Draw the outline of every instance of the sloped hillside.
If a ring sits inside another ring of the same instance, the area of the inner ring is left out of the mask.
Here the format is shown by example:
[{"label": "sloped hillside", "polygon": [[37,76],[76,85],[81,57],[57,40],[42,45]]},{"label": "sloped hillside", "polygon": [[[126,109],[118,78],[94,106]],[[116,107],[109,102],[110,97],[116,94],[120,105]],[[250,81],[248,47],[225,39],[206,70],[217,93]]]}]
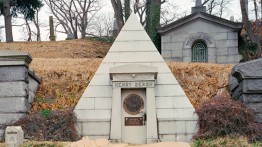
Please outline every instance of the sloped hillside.
[{"label": "sloped hillside", "polygon": [[[111,45],[107,43],[88,40],[69,40],[71,41],[48,42],[41,42],[5,43],[0,43],[0,49],[15,49],[29,52],[34,58],[30,66],[35,72],[44,79],[36,96],[35,102],[33,105],[32,111],[37,111],[45,109],[62,109],[71,106],[75,106],[91,79],[97,69],[102,61],[102,59],[106,54]],[[192,103],[196,107],[206,100],[219,96],[229,96],[229,92],[227,90],[228,81],[227,79],[231,69],[232,65],[198,63],[190,63],[168,62],[169,67],[183,88]]]},{"label": "sloped hillside", "polygon": [[111,45],[110,43],[102,42],[89,39],[79,39],[77,40],[69,40],[63,41],[49,42],[51,41],[43,42],[22,42],[4,43],[0,43],[0,49],[17,50],[29,52],[34,58],[103,58],[109,49]]}]

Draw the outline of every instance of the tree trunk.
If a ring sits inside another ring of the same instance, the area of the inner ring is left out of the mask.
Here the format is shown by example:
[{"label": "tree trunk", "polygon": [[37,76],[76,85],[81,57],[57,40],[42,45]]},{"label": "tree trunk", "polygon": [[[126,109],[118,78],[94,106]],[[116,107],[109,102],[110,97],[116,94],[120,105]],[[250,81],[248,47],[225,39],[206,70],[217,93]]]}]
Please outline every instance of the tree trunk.
[{"label": "tree trunk", "polygon": [[129,19],[130,13],[130,0],[125,0],[125,9],[124,7],[125,11],[125,21],[127,21],[128,17]]},{"label": "tree trunk", "polygon": [[[260,58],[261,56],[261,51],[260,38],[258,34],[260,32],[255,32],[255,30],[252,30],[252,26],[248,16],[247,5],[247,1],[245,0],[240,0],[241,11],[242,15],[242,20],[245,25],[245,26],[247,33],[247,34],[250,38],[252,42],[257,44],[257,51],[255,56],[257,56],[254,58]],[[257,19],[256,21],[258,21]]]},{"label": "tree trunk", "polygon": [[37,31],[36,35],[37,37],[37,41],[41,41],[41,35],[39,23],[39,16],[38,18],[39,11],[37,10],[36,14],[36,18],[34,19],[34,23]]},{"label": "tree trunk", "polygon": [[117,27],[119,32],[121,30],[124,24],[123,11],[122,7],[121,0],[111,0],[111,3],[113,7],[115,16],[117,23]]},{"label": "tree trunk", "polygon": [[10,0],[4,0],[3,3],[3,12],[5,24],[6,41],[7,42],[13,42],[12,27],[12,21],[11,23],[12,17],[10,11],[11,7],[10,4]]},{"label": "tree trunk", "polygon": [[161,4],[161,0],[147,0],[146,5],[146,28],[145,28],[152,41],[153,41],[155,45],[158,49],[160,52],[161,45],[160,41],[160,37],[158,33],[157,34],[157,29],[160,23],[160,16]]},{"label": "tree trunk", "polygon": [[28,43],[30,41],[32,41],[32,33],[31,28],[29,24],[27,19],[25,17],[26,26],[28,34],[28,40],[27,38]]}]

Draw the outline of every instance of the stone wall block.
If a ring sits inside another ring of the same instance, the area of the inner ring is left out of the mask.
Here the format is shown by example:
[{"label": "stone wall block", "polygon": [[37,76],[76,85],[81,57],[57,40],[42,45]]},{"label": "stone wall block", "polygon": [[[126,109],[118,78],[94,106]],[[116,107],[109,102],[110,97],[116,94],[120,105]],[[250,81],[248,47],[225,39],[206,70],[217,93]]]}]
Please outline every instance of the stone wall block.
[{"label": "stone wall block", "polygon": [[32,78],[32,76],[29,76],[29,90],[35,93],[36,93],[39,87],[39,82]]},{"label": "stone wall block", "polygon": [[25,66],[18,66],[14,68],[14,67],[7,66],[3,66],[1,67],[0,65],[0,82],[17,81],[23,81],[28,82],[28,76],[27,67]]},{"label": "stone wall block", "polygon": [[10,112],[28,112],[30,108],[30,104],[26,98],[24,97],[10,97],[8,98],[0,98],[1,107],[0,108],[0,113],[3,112],[5,113]]},{"label": "stone wall block", "polygon": [[230,55],[239,55],[238,48],[236,47],[234,48],[228,48],[227,54]]},{"label": "stone wall block", "polygon": [[256,120],[258,123],[262,123],[262,114],[260,113],[261,114],[256,114]]},{"label": "stone wall block", "polygon": [[238,38],[238,34],[235,32],[228,32],[227,35],[228,40],[229,39],[233,39],[237,40]]},{"label": "stone wall block", "polygon": [[262,78],[260,79],[250,79],[244,80],[243,91],[245,93],[261,93],[262,95]]},{"label": "stone wall block", "polygon": [[28,84],[26,82],[22,81],[17,81],[19,82],[0,82],[0,97],[18,97],[16,96],[27,97],[28,95]]},{"label": "stone wall block", "polygon": [[9,125],[17,121],[26,115],[28,114],[25,113],[0,113],[0,125]]},{"label": "stone wall block", "polygon": [[226,56],[227,54],[227,48],[218,48],[217,51],[217,55],[220,56]]},{"label": "stone wall block", "polygon": [[164,50],[166,51],[162,51],[161,54],[164,58],[170,58],[172,54],[171,51],[172,50]]},{"label": "stone wall block", "polygon": [[254,110],[255,113],[261,113],[262,115],[261,111],[262,113],[262,107],[261,103],[250,103],[246,105],[251,109]]},{"label": "stone wall block", "polygon": [[182,49],[178,49],[176,50],[172,50],[172,57],[181,57],[182,59]]},{"label": "stone wall block", "polygon": [[243,93],[242,98],[245,103],[262,103],[262,95],[256,94],[244,94]]}]

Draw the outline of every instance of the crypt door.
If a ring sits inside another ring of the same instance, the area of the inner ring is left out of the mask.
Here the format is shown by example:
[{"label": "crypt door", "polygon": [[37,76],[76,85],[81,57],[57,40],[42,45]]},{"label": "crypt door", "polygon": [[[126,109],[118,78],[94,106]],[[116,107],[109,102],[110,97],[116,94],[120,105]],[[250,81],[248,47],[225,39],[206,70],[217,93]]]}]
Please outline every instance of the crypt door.
[{"label": "crypt door", "polygon": [[208,54],[206,44],[202,42],[197,42],[193,44],[192,49],[192,62],[208,62]]},{"label": "crypt door", "polygon": [[147,139],[147,135],[146,114],[146,89],[121,89],[122,105],[122,142],[126,143],[139,144],[145,144]]}]

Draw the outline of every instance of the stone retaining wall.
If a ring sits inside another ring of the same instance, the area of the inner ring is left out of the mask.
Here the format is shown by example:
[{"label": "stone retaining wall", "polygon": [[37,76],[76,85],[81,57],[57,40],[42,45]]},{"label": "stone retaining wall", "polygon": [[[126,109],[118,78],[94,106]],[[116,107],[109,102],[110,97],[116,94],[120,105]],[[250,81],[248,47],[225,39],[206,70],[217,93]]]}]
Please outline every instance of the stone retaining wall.
[{"label": "stone retaining wall", "polygon": [[256,114],[256,121],[262,123],[262,59],[259,59],[251,61],[248,62],[235,65],[231,72],[231,74],[229,78],[230,80],[230,90],[234,99],[239,100],[243,102],[250,108],[254,110]]},{"label": "stone retaining wall", "polygon": [[4,136],[4,131],[7,126],[17,121],[28,113],[31,107],[31,103],[33,102],[36,92],[40,83],[41,79],[37,77],[33,71],[29,69],[29,65],[33,58],[27,53],[14,51],[5,50],[1,50],[0,53],[0,140],[3,140]]}]

